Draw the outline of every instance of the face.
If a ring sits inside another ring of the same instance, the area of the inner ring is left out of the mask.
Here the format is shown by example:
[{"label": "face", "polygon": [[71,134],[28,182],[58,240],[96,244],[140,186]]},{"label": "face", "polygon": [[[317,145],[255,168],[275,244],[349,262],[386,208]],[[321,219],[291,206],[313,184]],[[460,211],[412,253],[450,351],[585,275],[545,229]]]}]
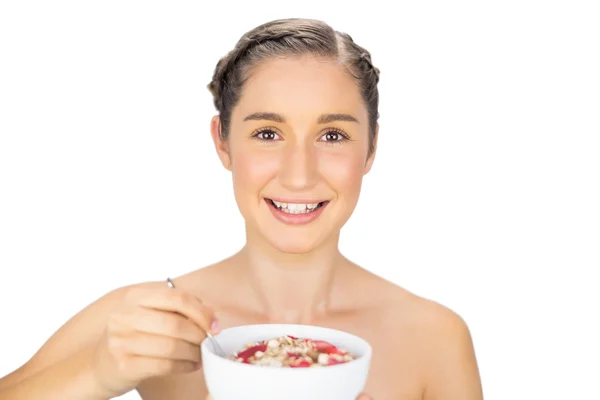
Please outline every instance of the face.
[{"label": "face", "polygon": [[236,201],[246,222],[248,240],[263,240],[280,251],[294,254],[305,253],[338,239],[340,230],[350,217],[358,201],[363,177],[371,167],[373,156],[368,157],[369,142],[368,115],[357,85],[351,76],[340,66],[332,62],[310,58],[294,58],[269,61],[255,68],[243,89],[239,103],[232,112],[229,135],[225,142],[219,139],[219,119],[215,116],[211,127],[214,141],[221,160],[232,173]]}]

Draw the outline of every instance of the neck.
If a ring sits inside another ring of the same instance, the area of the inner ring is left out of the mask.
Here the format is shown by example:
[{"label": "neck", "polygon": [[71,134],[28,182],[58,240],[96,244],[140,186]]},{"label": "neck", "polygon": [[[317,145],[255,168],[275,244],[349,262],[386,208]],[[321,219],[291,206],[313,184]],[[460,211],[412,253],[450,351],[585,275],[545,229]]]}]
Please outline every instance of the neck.
[{"label": "neck", "polygon": [[269,320],[286,323],[309,323],[313,319],[327,312],[330,301],[333,279],[336,272],[343,263],[343,257],[338,250],[338,235],[322,245],[308,253],[296,254],[282,253],[263,240],[247,238],[247,244],[237,255],[244,276],[260,308],[267,314]]}]

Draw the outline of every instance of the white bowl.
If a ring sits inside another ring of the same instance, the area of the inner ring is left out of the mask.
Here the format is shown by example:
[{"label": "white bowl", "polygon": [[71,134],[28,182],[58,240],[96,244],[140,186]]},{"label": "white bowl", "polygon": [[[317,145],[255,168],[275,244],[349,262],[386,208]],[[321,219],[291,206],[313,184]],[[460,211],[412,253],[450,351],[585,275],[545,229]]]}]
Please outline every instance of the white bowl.
[{"label": "white bowl", "polygon": [[284,324],[244,325],[243,326],[225,329],[215,336],[221,346],[228,355],[244,349],[247,344],[286,335],[327,341],[356,355],[357,359],[342,364],[311,368],[289,368],[262,366],[240,363],[219,356],[214,352],[209,337],[201,343],[204,378],[212,400],[355,400],[365,387],[372,357],[372,348],[364,339],[342,331],[315,326]]}]

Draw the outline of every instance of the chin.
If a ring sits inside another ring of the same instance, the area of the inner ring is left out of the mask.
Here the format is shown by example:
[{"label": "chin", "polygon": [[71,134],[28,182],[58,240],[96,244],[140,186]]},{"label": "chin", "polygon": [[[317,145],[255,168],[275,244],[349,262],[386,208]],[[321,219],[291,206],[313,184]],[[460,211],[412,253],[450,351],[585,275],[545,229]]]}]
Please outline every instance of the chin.
[{"label": "chin", "polygon": [[283,253],[290,254],[304,254],[312,252],[322,244],[322,240],[315,240],[316,238],[310,238],[291,234],[293,235],[282,235],[278,237],[267,236],[266,239],[273,248]]}]

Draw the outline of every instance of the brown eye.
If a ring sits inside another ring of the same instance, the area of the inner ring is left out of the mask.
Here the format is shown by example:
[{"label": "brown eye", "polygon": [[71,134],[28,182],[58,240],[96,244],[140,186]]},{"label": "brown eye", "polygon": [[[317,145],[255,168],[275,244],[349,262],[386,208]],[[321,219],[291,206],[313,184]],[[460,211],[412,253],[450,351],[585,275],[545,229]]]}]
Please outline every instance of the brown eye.
[{"label": "brown eye", "polygon": [[340,140],[340,136],[339,133],[335,132],[330,132],[325,135],[326,142],[327,141],[336,141]]},{"label": "brown eye", "polygon": [[278,136],[276,132],[267,129],[267,130],[260,131],[255,134],[254,137],[261,141],[273,141],[277,140]]},{"label": "brown eye", "polygon": [[341,143],[347,140],[349,140],[349,137],[344,133],[340,131],[335,130],[331,130],[323,135],[320,140],[321,141],[334,144],[335,143]]},{"label": "brown eye", "polygon": [[259,137],[264,140],[271,140],[275,139],[275,133],[271,131],[267,131],[259,133]]}]

